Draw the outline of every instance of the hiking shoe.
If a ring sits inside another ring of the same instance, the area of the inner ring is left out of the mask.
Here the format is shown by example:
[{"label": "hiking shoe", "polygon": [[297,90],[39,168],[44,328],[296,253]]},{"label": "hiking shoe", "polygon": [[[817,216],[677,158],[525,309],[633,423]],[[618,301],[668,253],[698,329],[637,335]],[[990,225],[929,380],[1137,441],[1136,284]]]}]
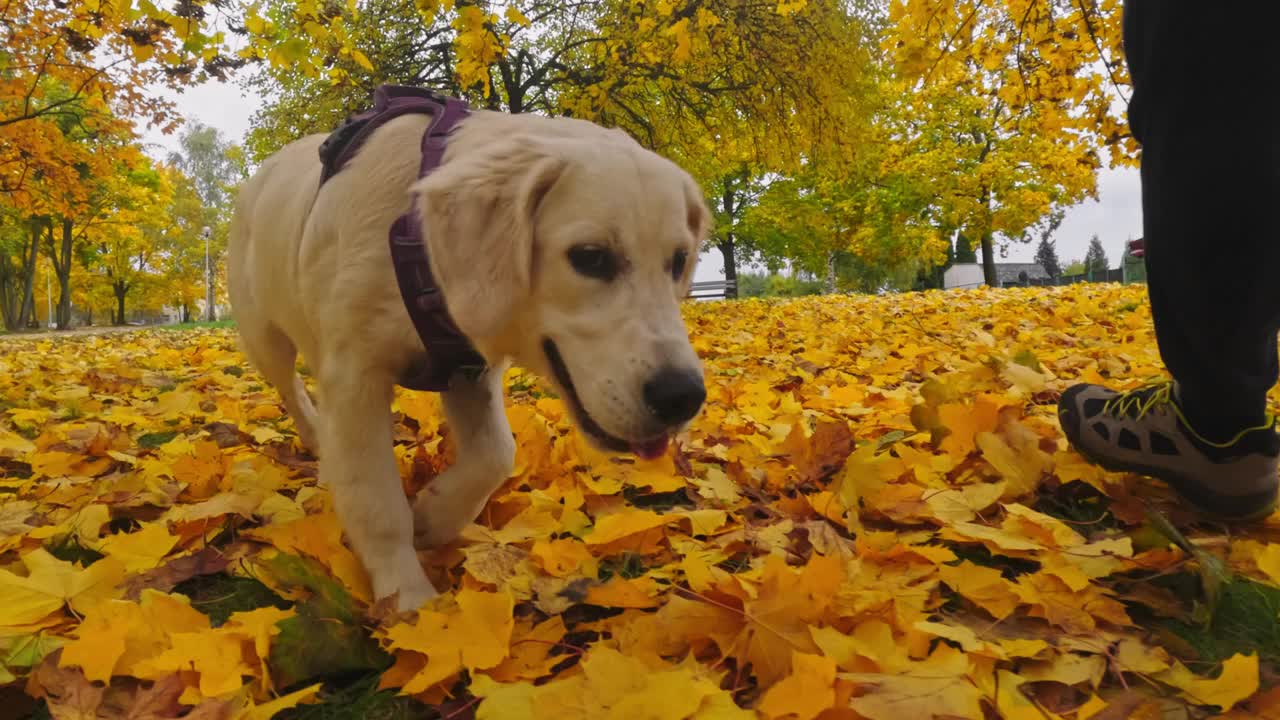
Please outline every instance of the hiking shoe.
[{"label": "hiking shoe", "polygon": [[1063,393],[1058,406],[1059,421],[1071,445],[1088,460],[1110,471],[1140,473],[1162,480],[1200,510],[1224,519],[1249,521],[1267,517],[1275,510],[1280,479],[1280,437],[1276,433],[1274,417],[1269,416],[1264,424],[1243,430],[1225,443],[1211,442],[1193,429],[1176,401],[1174,382],[1164,381],[1122,393],[1092,384],[1076,384]]}]

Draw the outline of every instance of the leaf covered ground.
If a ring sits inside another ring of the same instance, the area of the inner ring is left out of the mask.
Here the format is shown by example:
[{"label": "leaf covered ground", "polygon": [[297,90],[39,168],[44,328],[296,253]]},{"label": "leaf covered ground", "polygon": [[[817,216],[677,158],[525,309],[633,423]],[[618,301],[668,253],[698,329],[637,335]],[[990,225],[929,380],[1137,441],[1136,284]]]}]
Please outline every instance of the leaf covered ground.
[{"label": "leaf covered ground", "polygon": [[[571,429],[561,402],[520,371],[511,371],[509,412],[518,447],[515,473],[461,540],[420,556],[443,597],[414,614],[398,615],[371,599],[366,576],[342,539],[327,490],[316,486],[316,462],[295,444],[292,422],[237,350],[233,329],[0,340],[0,695],[5,717],[103,718],[401,718],[726,720],[753,717],[810,720],[1220,718],[1280,718],[1275,668],[1280,655],[1280,516],[1247,530],[1204,523],[1151,480],[1096,471],[1066,447],[1053,410],[1058,392],[1077,379],[1131,386],[1161,374],[1143,288],[1083,284],[1061,288],[689,304],[686,312],[696,347],[706,362],[709,396],[703,413],[666,459],[645,463],[595,453]],[[406,493],[415,493],[451,462],[452,447],[436,395],[400,391],[396,400],[396,447]]]}]

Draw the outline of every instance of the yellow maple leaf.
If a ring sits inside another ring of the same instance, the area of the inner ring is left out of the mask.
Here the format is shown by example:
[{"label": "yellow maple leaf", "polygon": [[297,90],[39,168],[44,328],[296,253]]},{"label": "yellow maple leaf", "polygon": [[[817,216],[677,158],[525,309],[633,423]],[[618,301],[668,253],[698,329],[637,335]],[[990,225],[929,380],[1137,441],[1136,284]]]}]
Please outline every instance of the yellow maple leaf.
[{"label": "yellow maple leaf", "polygon": [[1006,493],[1006,482],[983,483],[928,492],[923,497],[933,516],[944,523],[970,522],[981,512],[989,508]]},{"label": "yellow maple leaf", "polygon": [[868,620],[858,624],[851,635],[846,635],[832,627],[811,627],[810,631],[815,643],[826,657],[833,659],[840,669],[851,672],[876,672],[890,674],[901,672],[910,666],[911,662],[905,646],[895,636],[891,627],[885,622],[878,620]]},{"label": "yellow maple leaf", "polygon": [[983,456],[1000,474],[1007,483],[1005,493],[1007,499],[1019,498],[1034,492],[1052,464],[1051,457],[1038,447],[1038,437],[1018,425],[1014,424],[1006,427],[1004,435],[991,432],[977,432],[974,439]]},{"label": "yellow maple leaf", "polygon": [[957,457],[964,457],[974,450],[976,446],[975,438],[979,433],[992,432],[996,429],[998,422],[999,406],[987,397],[982,395],[972,405],[961,403],[949,403],[939,406],[938,413],[941,422],[950,433],[941,441],[941,450]]},{"label": "yellow maple leaf", "polygon": [[905,673],[894,675],[861,673],[843,674],[839,677],[858,683],[866,692],[850,701],[850,705],[855,711],[869,720],[903,720],[907,718],[931,718],[941,716],[951,716],[969,718],[983,716],[979,704],[982,694],[967,676],[969,664],[965,654],[946,645],[939,645],[925,662],[920,663]]},{"label": "yellow maple leaf", "polygon": [[587,576],[595,576],[597,572],[597,561],[583,542],[573,538],[564,538],[549,541],[543,540],[536,541],[530,551],[530,555],[542,570],[555,577],[565,577],[580,573]]},{"label": "yellow maple leaf", "polygon": [[1258,569],[1262,571],[1273,584],[1280,585],[1280,543],[1267,543],[1260,554],[1255,558]]},{"label": "yellow maple leaf", "polygon": [[20,458],[33,453],[36,451],[36,446],[26,439],[16,434],[0,428],[0,457]]},{"label": "yellow maple leaf", "polygon": [[1021,691],[1021,687],[1026,681],[1014,673],[1000,669],[997,673],[997,695],[996,700],[997,708],[1004,720],[1059,720],[1060,716],[1045,709],[1037,704]]},{"label": "yellow maple leaf", "polygon": [[493,668],[508,657],[514,622],[512,614],[514,602],[510,594],[462,590],[456,594],[457,609],[447,613],[422,609],[415,624],[400,623],[384,631],[392,649],[411,651],[427,656],[427,664],[404,684],[403,692],[411,694],[422,692],[463,669],[478,670]]},{"label": "yellow maple leaf", "polygon": [[518,621],[512,635],[510,655],[493,668],[482,670],[484,674],[498,681],[509,683],[521,680],[535,680],[548,675],[553,667],[563,661],[563,656],[554,653],[567,631],[562,616],[554,616],[536,625],[526,620]]},{"label": "yellow maple leaf", "polygon": [[199,674],[198,690],[204,698],[219,697],[242,688],[242,677],[255,674],[255,670],[244,662],[246,637],[243,633],[219,629],[213,631],[172,633],[169,637],[170,647],[155,657],[139,662],[134,669],[134,674],[143,679],[156,679],[172,672],[191,671]]},{"label": "yellow maple leaf", "polygon": [[1216,678],[1205,678],[1192,673],[1180,663],[1175,663],[1172,668],[1155,676],[1161,682],[1178,689],[1184,698],[1195,704],[1217,706],[1226,712],[1258,691],[1259,683],[1259,663],[1257,654],[1236,654],[1223,662],[1221,674]]},{"label": "yellow maple leaf", "polygon": [[342,543],[342,527],[335,512],[324,512],[281,523],[246,531],[246,536],[268,542],[284,552],[306,555],[324,563],[339,581],[356,597],[367,602],[372,601],[372,591],[368,575],[354,553]]},{"label": "yellow maple leaf", "polygon": [[103,539],[98,545],[97,550],[107,556],[120,561],[129,572],[139,572],[157,567],[178,542],[178,537],[172,534],[162,521],[154,523],[143,523],[140,529],[134,532],[113,534]]},{"label": "yellow maple leaf", "polygon": [[797,720],[811,720],[834,705],[836,696],[834,685],[836,673],[836,662],[830,658],[793,651],[791,674],[768,689],[757,707],[768,718],[793,717]]},{"label": "yellow maple leaf", "polygon": [[586,595],[586,602],[590,604],[605,607],[642,609],[656,607],[663,603],[659,595],[660,588],[652,577],[644,576],[629,579],[616,576],[604,583],[590,587]]},{"label": "yellow maple leaf", "polygon": [[252,703],[235,716],[235,720],[270,720],[282,712],[303,703],[311,703],[315,701],[323,685],[321,682],[309,686],[279,697],[259,705]]},{"label": "yellow maple leaf", "polygon": [[192,453],[179,456],[171,465],[171,471],[174,479],[187,485],[185,494],[192,499],[201,500],[211,497],[217,492],[219,483],[224,473],[224,464],[222,452],[216,443],[206,440],[198,440],[193,445]]},{"label": "yellow maple leaf", "polygon": [[170,595],[149,589],[142,592],[139,602],[111,600],[101,604],[88,613],[76,632],[76,639],[66,644],[61,660],[62,666],[79,665],[90,680],[106,679],[114,675],[133,675],[140,664],[146,662],[170,647],[170,636],[174,633],[196,633],[210,629],[209,617],[191,608],[185,597]]},{"label": "yellow maple leaf", "polygon": [[1002,620],[1012,614],[1020,603],[1014,584],[1003,577],[999,570],[978,566],[967,560],[956,566],[946,565],[939,566],[939,573],[941,580],[962,596],[985,610],[998,620]]},{"label": "yellow maple leaf", "polygon": [[473,681],[472,690],[481,700],[476,713],[477,720],[630,720],[636,718],[651,720],[746,720],[755,714],[735,707],[715,682],[696,666],[670,666],[660,661],[649,664],[606,647],[596,647],[583,656],[581,674],[537,686],[527,683],[497,684],[484,675]]},{"label": "yellow maple leaf", "polygon": [[29,574],[24,577],[0,568],[0,626],[17,626],[33,624],[58,611],[65,605],[83,615],[105,600],[115,596],[126,572],[123,564],[113,558],[103,558],[84,569],[56,558],[41,548],[25,553],[21,559]]},{"label": "yellow maple leaf", "polygon": [[630,508],[617,513],[598,518],[592,531],[584,539],[587,545],[604,545],[663,527],[678,517],[664,515],[645,509]]}]

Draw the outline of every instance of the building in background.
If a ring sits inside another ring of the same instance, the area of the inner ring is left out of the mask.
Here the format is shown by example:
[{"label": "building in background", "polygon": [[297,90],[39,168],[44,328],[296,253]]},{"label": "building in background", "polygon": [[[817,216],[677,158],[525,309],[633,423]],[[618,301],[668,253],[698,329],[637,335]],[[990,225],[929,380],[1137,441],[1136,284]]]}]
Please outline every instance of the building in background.
[{"label": "building in background", "polygon": [[[1000,287],[1010,287],[1048,284],[1049,276],[1042,266],[1036,263],[996,263],[997,276]],[[985,285],[982,263],[958,263],[950,267],[944,272],[943,285],[945,289],[978,287]]]}]

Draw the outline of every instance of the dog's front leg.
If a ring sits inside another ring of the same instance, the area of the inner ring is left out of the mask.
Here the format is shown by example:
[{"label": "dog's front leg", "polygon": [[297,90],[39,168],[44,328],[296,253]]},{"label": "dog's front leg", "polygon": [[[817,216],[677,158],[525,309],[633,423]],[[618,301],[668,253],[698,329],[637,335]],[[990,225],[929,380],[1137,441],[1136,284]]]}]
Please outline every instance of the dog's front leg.
[{"label": "dog's front leg", "polygon": [[397,592],[400,610],[413,610],[437,594],[420,565],[413,543],[413,516],[404,492],[393,450],[391,403],[392,382],[377,375],[348,365],[338,375],[330,374],[321,378],[320,391],[326,406],[324,421],[321,425],[323,454],[319,466],[321,480],[333,491],[335,508],[354,550],[369,574],[376,597],[380,599]]},{"label": "dog's front leg", "polygon": [[514,461],[515,445],[503,405],[502,368],[493,368],[475,381],[458,377],[443,395],[444,407],[450,430],[456,442],[456,462],[418,494],[414,504],[415,543],[420,549],[449,542],[478,517],[491,494],[510,476]]}]

